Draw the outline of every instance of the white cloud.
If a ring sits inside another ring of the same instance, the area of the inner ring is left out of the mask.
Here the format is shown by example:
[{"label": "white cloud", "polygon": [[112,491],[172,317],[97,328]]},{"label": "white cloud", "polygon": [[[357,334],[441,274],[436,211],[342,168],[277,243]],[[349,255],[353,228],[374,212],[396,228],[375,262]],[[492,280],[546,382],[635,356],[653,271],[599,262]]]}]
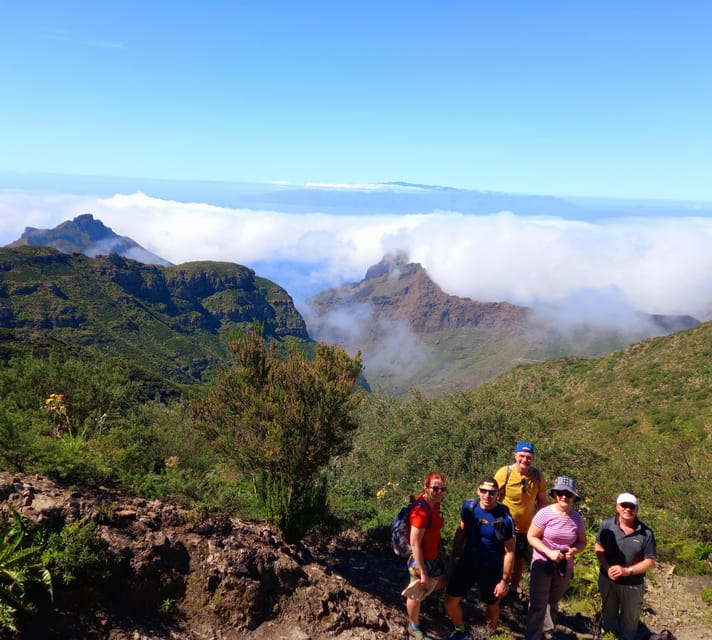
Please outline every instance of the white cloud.
[{"label": "white cloud", "polygon": [[303,186],[307,188],[324,189],[340,190],[352,192],[357,191],[376,192],[374,191],[391,192],[397,191],[402,192],[421,192],[425,189],[419,185],[398,183],[327,183],[309,182]]},{"label": "white cloud", "polygon": [[[352,304],[335,310],[321,317],[313,316],[313,309],[305,307],[305,317],[312,336],[318,335],[318,340],[342,345],[350,354],[355,354],[357,350],[361,350],[365,367],[365,373],[371,385],[376,387],[383,382],[378,378],[371,377],[369,372],[376,371],[382,376],[395,375],[407,370],[414,374],[420,369],[427,366],[431,358],[431,349],[425,345],[406,323],[383,317],[377,318],[372,307],[368,304]],[[311,331],[316,328],[316,334]]]},{"label": "white cloud", "polygon": [[673,218],[605,218],[597,222],[582,222],[553,217],[522,217],[506,211],[479,217],[443,211],[410,215],[335,216],[318,213],[301,214],[226,208],[205,204],[162,200],[138,193],[102,199],[62,195],[52,196],[0,191],[0,245],[18,238],[26,226],[48,228],[88,212],[121,235],[128,236],[152,252],[174,263],[196,260],[223,260],[248,265],[281,264],[275,273],[257,272],[283,285],[300,303],[300,295],[311,295],[338,282],[362,280],[368,267],[378,262],[385,253],[402,250],[422,265],[445,292],[484,301],[506,301],[533,306],[575,299],[580,291],[616,291],[614,298],[637,310],[649,313],[687,313],[706,320],[712,310],[712,251],[712,219],[701,217]]},{"label": "white cloud", "polygon": [[52,228],[64,221],[71,219],[83,213],[93,212],[97,202],[96,198],[62,194],[32,194],[22,191],[5,190],[0,192],[0,246],[7,244],[19,238],[24,231],[26,227],[43,228]]}]

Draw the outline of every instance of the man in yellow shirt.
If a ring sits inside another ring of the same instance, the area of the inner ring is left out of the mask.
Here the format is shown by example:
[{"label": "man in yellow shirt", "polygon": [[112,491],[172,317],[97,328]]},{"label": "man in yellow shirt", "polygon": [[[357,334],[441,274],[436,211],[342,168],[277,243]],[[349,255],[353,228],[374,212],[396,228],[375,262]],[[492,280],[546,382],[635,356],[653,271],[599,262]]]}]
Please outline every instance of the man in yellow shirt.
[{"label": "man in yellow shirt", "polygon": [[524,441],[517,444],[513,453],[514,463],[499,468],[494,476],[499,486],[499,501],[508,507],[515,523],[516,538],[515,557],[510,593],[512,598],[516,598],[518,586],[521,578],[525,560],[529,560],[530,550],[527,540],[527,533],[536,510],[547,505],[545,479],[533,465],[534,453],[534,447],[532,443]]}]

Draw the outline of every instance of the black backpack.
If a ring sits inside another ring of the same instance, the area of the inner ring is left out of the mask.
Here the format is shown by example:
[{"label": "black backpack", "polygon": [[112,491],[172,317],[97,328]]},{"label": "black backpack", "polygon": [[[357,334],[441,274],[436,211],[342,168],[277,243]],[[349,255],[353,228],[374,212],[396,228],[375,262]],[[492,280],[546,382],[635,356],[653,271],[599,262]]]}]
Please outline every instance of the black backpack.
[{"label": "black backpack", "polygon": [[[494,510],[499,510],[499,513],[505,513],[497,517],[490,523],[493,527],[497,541],[500,542],[510,539],[507,535],[509,529],[505,523],[507,518],[511,518],[510,510],[507,506],[499,502],[498,502]],[[478,531],[483,523],[481,519],[475,516],[474,510],[477,505],[477,501],[474,499],[469,507],[469,511],[471,512],[474,525]]]}]

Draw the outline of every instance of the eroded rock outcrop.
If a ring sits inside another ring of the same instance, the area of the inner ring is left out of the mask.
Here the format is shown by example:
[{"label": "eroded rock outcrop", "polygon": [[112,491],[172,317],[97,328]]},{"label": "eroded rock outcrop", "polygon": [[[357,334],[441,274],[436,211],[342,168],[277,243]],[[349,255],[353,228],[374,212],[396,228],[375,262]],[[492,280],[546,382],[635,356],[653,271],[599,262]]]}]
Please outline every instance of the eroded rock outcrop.
[{"label": "eroded rock outcrop", "polygon": [[13,509],[31,521],[54,527],[81,521],[95,521],[97,533],[119,561],[115,577],[106,584],[75,587],[71,598],[56,592],[54,606],[32,622],[22,637],[142,639],[157,638],[225,640],[243,638],[340,639],[387,639],[404,637],[403,614],[392,604],[354,587],[305,545],[287,545],[268,524],[227,518],[200,520],[175,503],[131,497],[103,488],[89,491],[64,488],[44,476],[0,473],[0,514],[7,519]]}]

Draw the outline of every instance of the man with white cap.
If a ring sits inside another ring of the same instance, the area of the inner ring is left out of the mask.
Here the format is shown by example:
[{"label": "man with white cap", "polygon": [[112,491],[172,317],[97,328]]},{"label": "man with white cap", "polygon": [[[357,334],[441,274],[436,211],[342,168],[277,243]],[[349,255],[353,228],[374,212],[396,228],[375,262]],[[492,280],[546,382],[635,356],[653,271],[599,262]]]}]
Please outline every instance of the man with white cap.
[{"label": "man with white cap", "polygon": [[616,634],[620,640],[637,640],[639,621],[643,603],[645,572],[654,566],[656,555],[656,544],[653,531],[638,518],[638,501],[635,495],[628,493],[621,493],[616,500],[616,516],[603,520],[597,533],[595,551],[600,564],[599,585],[602,601],[602,631]]}]

